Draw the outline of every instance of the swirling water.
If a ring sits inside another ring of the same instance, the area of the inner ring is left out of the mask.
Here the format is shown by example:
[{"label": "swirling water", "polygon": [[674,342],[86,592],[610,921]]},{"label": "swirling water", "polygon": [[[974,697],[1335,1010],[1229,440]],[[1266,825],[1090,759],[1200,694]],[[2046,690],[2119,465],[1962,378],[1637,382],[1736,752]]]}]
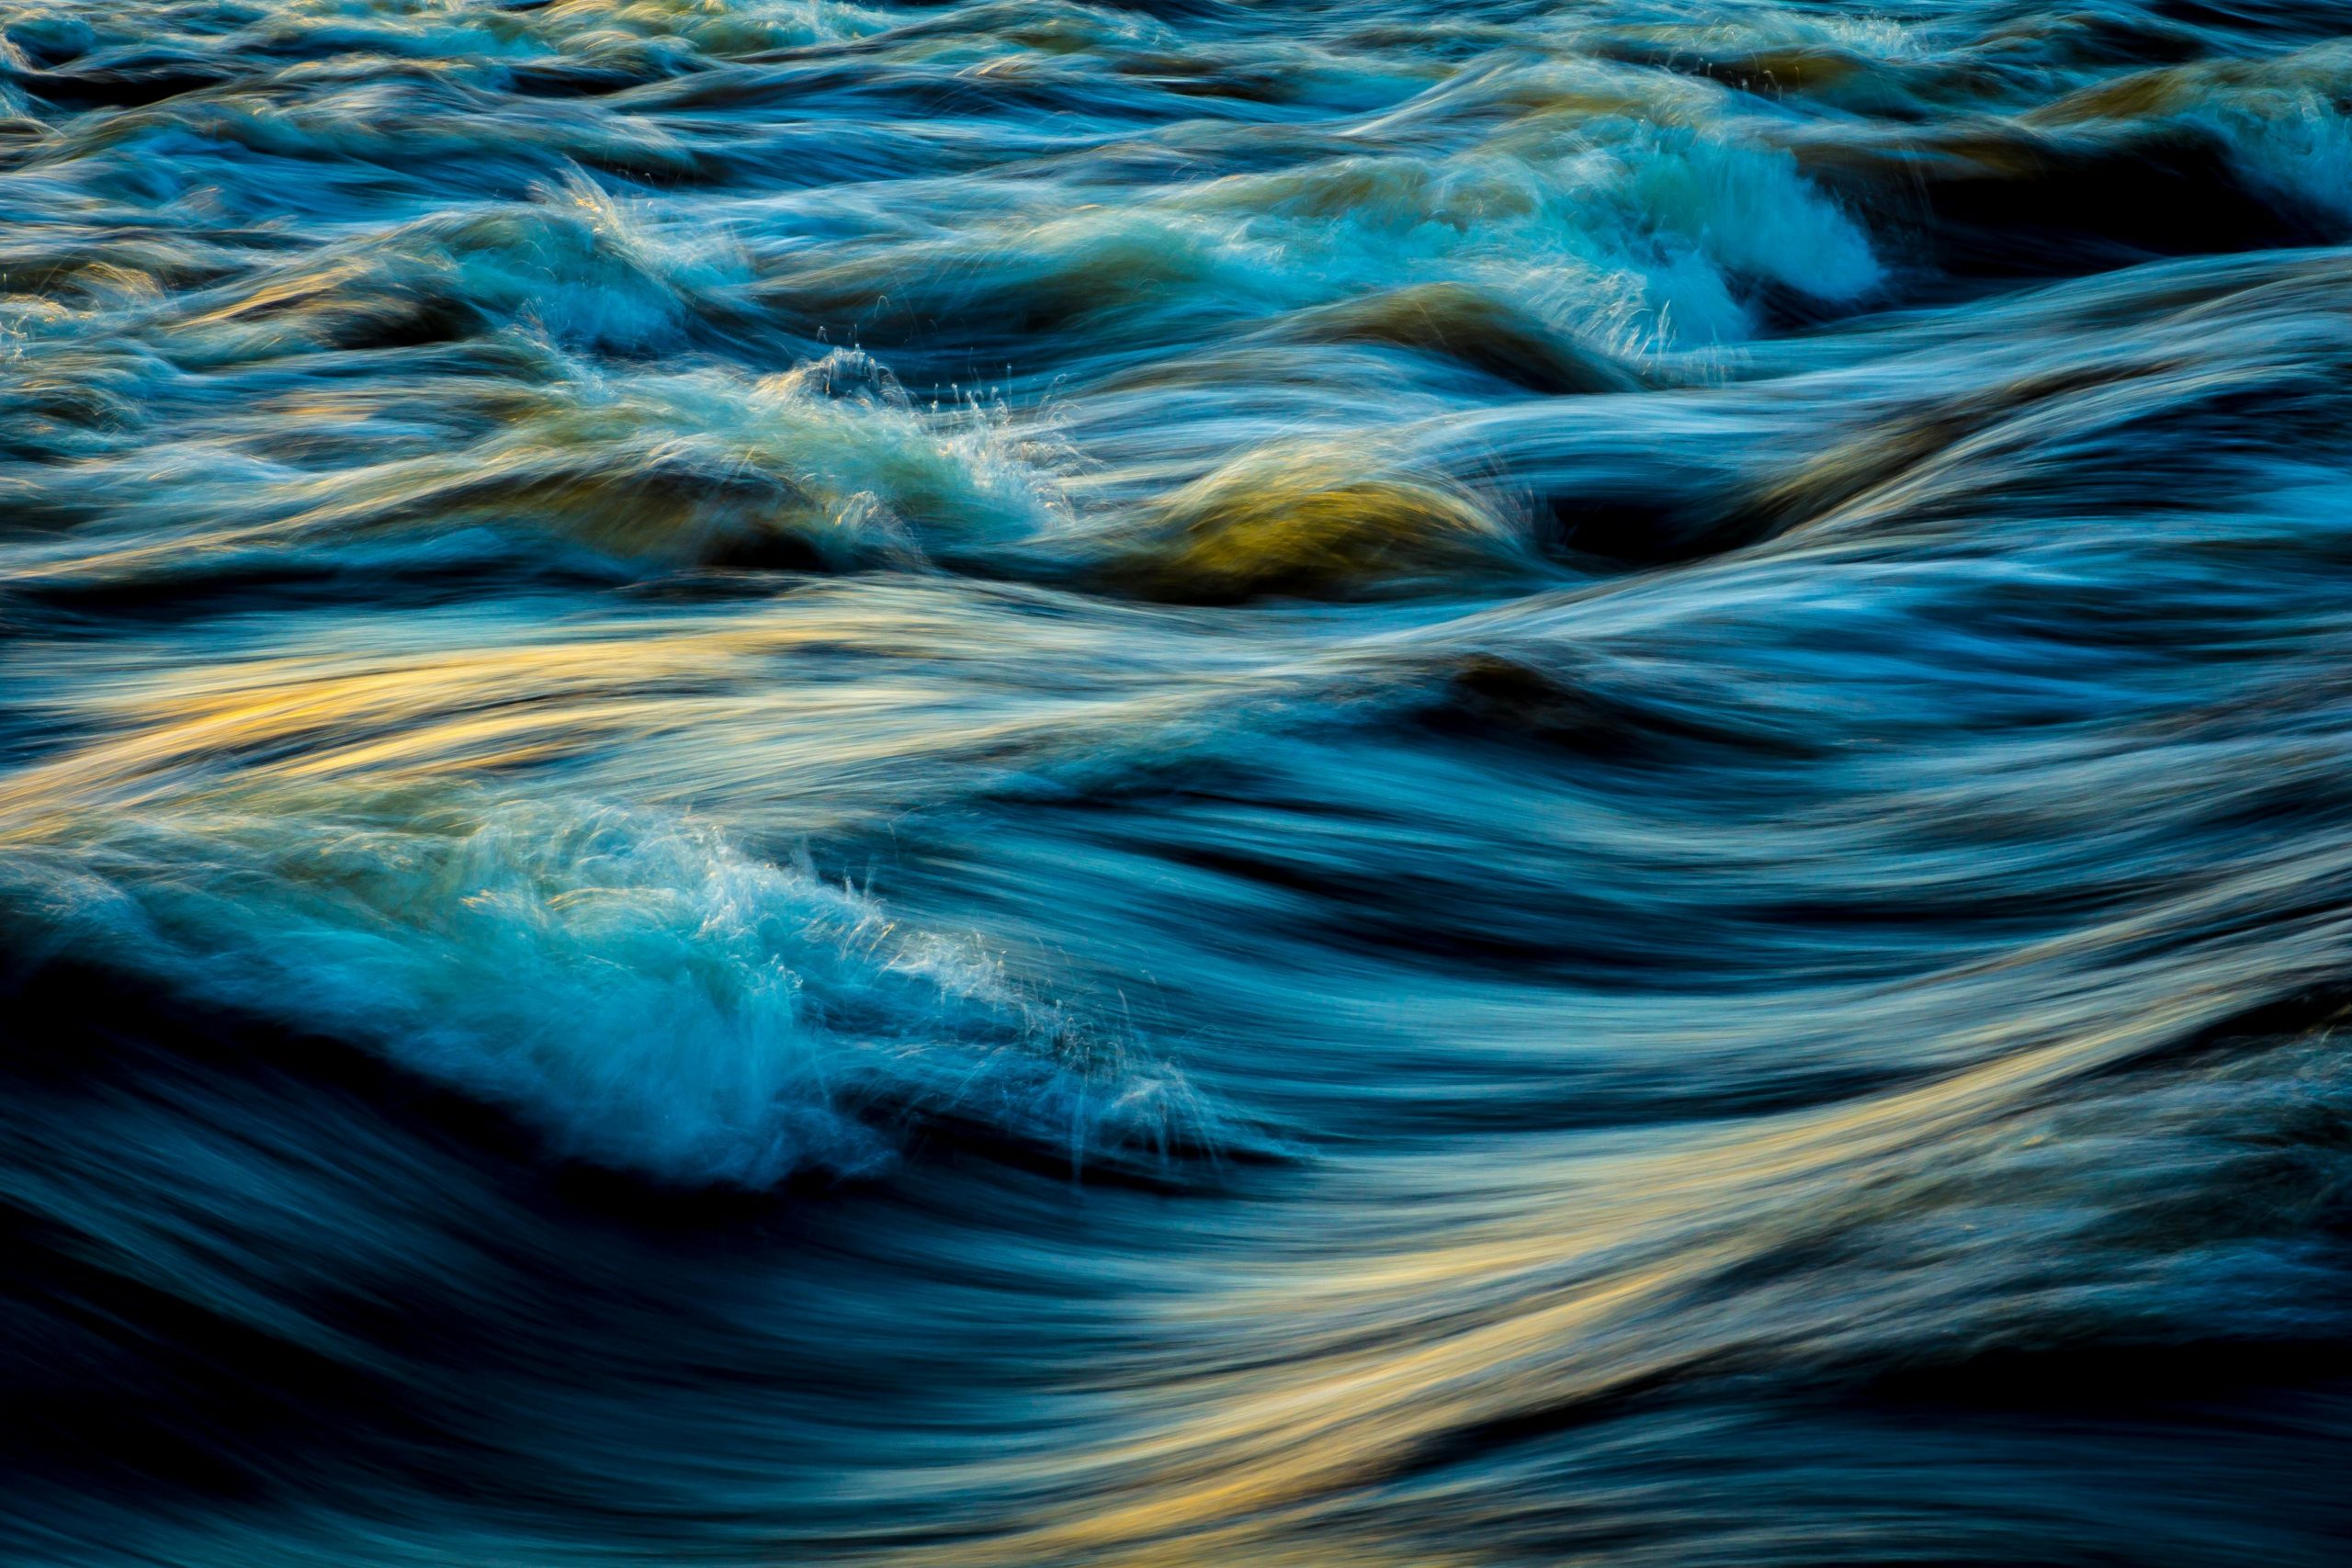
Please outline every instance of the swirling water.
[{"label": "swirling water", "polygon": [[2352,1059],[2336,1027],[2352,966],[2352,24],[2339,5],[2211,0],[1242,4],[837,5],[767,0],[0,0],[0,1070],[4,1555],[52,1564],[2335,1564],[2352,1540]]}]

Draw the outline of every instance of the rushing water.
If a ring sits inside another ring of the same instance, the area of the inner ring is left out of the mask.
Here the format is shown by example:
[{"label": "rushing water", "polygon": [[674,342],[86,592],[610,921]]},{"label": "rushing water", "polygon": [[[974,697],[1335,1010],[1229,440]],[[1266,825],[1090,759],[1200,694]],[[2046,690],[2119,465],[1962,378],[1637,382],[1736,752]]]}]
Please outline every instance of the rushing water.
[{"label": "rushing water", "polygon": [[2340,1564],[2352,1531],[2352,9],[2295,0],[1151,4],[842,5],[745,0],[0,0],[0,1556],[23,1564],[641,1565]]}]

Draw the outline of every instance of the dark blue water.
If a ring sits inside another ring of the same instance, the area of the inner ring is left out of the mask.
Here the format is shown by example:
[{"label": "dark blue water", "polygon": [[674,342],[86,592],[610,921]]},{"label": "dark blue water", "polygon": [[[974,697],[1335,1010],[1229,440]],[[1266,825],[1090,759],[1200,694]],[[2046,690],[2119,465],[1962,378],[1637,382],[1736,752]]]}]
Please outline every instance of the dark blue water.
[{"label": "dark blue water", "polygon": [[2338,1564],[2352,1544],[2352,8],[2198,0],[1885,3],[842,5],[766,0],[0,0],[0,1558],[13,1564],[362,1568],[831,1564],[1504,1568],[1513,1565]]}]

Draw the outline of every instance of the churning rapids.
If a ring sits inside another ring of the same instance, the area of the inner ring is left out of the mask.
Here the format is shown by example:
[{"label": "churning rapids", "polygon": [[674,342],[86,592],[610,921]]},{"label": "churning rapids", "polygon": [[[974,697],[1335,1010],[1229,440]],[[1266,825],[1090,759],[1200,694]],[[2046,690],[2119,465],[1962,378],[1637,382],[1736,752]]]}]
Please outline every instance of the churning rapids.
[{"label": "churning rapids", "polygon": [[745,0],[0,0],[0,1558],[69,1568],[673,1565],[2341,1564],[2352,1544],[2352,6],[2282,0],[1904,0],[845,5]]}]

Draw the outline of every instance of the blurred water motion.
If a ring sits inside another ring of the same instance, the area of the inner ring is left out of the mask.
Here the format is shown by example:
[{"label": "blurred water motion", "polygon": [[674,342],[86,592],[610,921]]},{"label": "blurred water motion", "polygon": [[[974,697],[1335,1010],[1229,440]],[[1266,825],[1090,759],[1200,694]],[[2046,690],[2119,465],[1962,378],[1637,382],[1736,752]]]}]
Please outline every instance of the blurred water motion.
[{"label": "blurred water motion", "polygon": [[2341,1564],[2352,1538],[2352,27],[2340,6],[2202,0],[1517,3],[829,5],[787,0],[0,0],[0,1222],[1,1556],[30,1565],[1007,1564]]}]

